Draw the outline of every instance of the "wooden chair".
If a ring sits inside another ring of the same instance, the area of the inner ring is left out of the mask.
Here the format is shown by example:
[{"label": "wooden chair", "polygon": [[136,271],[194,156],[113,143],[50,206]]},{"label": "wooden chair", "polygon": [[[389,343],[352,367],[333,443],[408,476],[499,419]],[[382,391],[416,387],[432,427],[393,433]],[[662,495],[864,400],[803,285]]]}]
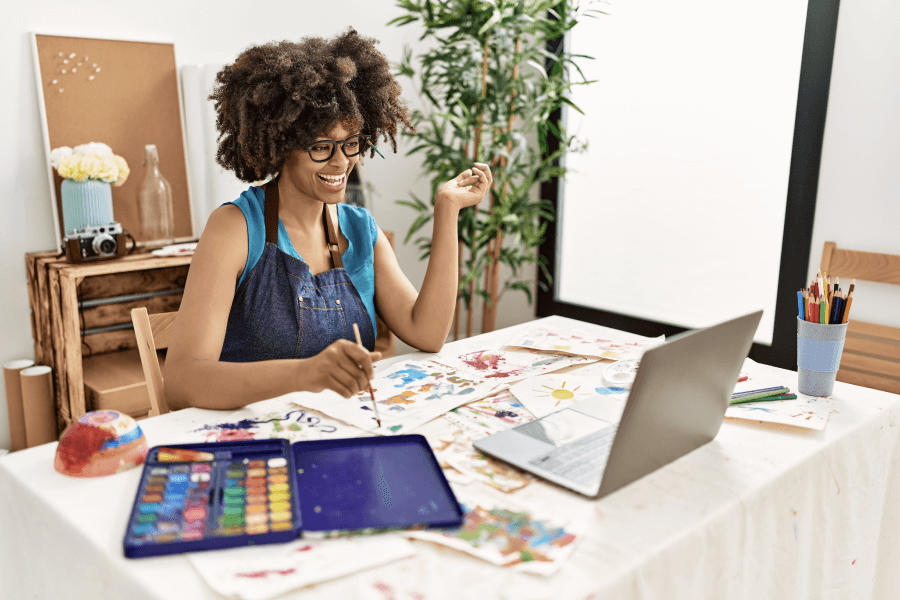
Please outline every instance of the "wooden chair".
[{"label": "wooden chair", "polygon": [[[836,380],[900,394],[900,328],[862,322],[852,319],[855,302],[852,306],[844,348]],[[832,278],[837,277],[847,280],[854,279],[900,285],[900,255],[895,255],[838,249],[835,242],[825,242],[820,269]],[[847,289],[846,282],[843,287]]]},{"label": "wooden chair", "polygon": [[131,315],[142,365],[147,385],[151,408],[148,416],[155,416],[169,412],[164,393],[164,383],[157,353],[157,349],[164,349],[168,348],[173,324],[177,315],[177,311],[153,314],[148,314],[147,309],[143,307],[132,309]]}]

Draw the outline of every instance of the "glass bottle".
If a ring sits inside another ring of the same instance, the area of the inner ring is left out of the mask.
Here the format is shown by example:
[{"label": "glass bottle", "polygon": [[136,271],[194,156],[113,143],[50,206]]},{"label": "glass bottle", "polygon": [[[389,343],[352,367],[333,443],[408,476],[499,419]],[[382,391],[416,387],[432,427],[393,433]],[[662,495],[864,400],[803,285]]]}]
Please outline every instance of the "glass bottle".
[{"label": "glass bottle", "polygon": [[151,242],[169,244],[174,240],[174,221],[171,186],[160,172],[158,152],[155,144],[145,145],[143,164],[147,167],[146,175],[138,196],[139,211],[144,243]]}]

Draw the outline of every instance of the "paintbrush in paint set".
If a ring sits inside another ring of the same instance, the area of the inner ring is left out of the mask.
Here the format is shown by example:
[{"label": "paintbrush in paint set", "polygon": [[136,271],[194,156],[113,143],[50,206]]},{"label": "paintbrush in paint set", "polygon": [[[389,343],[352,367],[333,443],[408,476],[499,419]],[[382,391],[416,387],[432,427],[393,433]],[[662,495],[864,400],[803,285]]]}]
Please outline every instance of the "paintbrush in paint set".
[{"label": "paintbrush in paint set", "polygon": [[[379,414],[377,404],[375,400],[373,391],[371,387],[371,383],[370,382],[368,388],[372,402],[375,413],[375,418],[379,428],[381,427],[381,423]],[[353,328],[357,344],[361,347],[364,347],[361,341],[361,337],[357,323],[353,323]]]}]

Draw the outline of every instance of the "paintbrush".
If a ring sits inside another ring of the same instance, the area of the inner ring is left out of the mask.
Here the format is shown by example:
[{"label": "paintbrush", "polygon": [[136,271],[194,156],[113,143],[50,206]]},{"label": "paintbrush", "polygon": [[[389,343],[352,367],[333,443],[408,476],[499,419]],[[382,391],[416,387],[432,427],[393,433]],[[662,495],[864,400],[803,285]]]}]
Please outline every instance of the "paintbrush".
[{"label": "paintbrush", "polygon": [[[374,397],[374,394],[371,387],[371,383],[369,383],[368,390],[369,388],[370,395],[375,413],[375,418],[379,428],[381,427],[381,423],[378,411],[377,404]],[[357,344],[361,347],[364,347],[362,343],[360,334],[359,329],[357,323],[353,323],[353,328]]]}]

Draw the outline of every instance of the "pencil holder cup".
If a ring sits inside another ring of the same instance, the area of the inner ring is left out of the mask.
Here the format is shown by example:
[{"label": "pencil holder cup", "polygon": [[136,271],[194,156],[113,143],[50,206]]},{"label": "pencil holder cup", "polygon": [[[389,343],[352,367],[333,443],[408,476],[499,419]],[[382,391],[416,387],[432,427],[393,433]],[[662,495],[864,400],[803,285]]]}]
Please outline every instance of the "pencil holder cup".
[{"label": "pencil holder cup", "polygon": [[831,395],[839,367],[847,329],[848,323],[832,325],[808,322],[798,318],[798,359],[799,392],[810,396],[823,397]]}]

